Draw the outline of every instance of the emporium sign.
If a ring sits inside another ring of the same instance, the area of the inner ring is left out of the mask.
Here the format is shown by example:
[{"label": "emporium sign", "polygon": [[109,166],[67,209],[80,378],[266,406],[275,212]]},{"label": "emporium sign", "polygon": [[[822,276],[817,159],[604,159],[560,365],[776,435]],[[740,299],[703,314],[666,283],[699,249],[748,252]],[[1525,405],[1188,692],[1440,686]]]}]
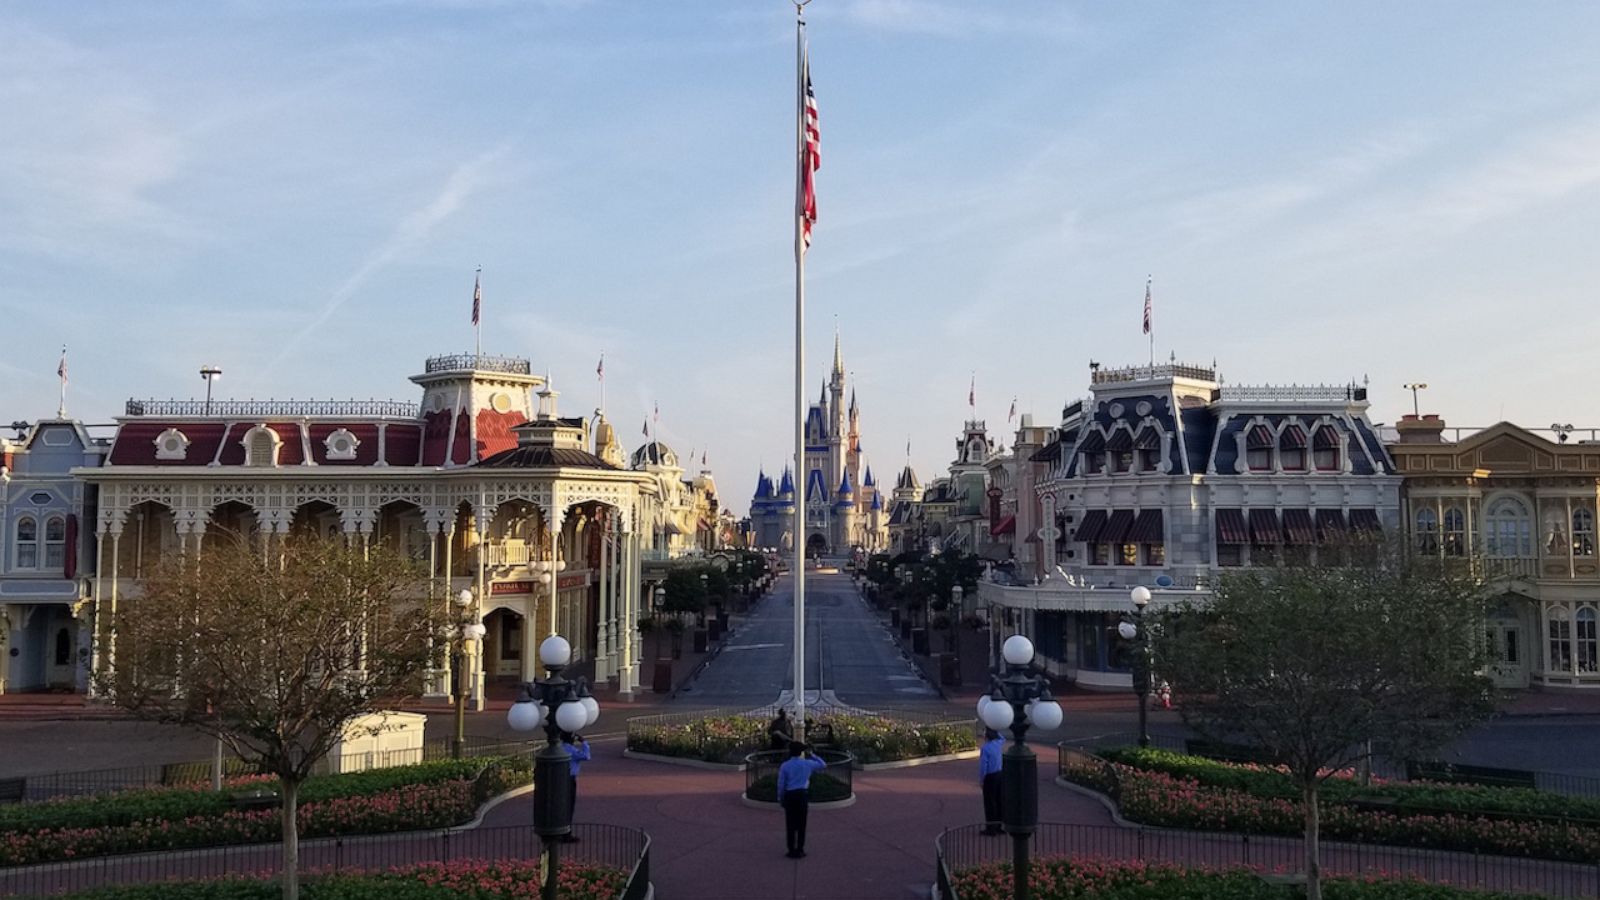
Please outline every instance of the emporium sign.
[{"label": "emporium sign", "polygon": [[504,595],[529,594],[533,592],[534,581],[504,581],[490,583],[490,594],[494,596]]}]

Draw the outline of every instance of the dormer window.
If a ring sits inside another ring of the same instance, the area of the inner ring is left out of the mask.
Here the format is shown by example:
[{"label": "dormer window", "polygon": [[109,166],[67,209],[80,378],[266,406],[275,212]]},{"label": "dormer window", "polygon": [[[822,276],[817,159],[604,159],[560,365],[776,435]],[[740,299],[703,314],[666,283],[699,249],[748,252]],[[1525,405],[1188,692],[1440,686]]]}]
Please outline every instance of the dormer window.
[{"label": "dormer window", "polygon": [[1134,444],[1137,457],[1138,471],[1143,472],[1155,472],[1159,470],[1161,437],[1158,429],[1152,426],[1142,429],[1135,439]]},{"label": "dormer window", "polygon": [[1104,452],[1106,448],[1106,442],[1104,437],[1099,431],[1090,431],[1083,439],[1078,449],[1082,456],[1082,469],[1085,474],[1098,474],[1104,471]]},{"label": "dormer window", "polygon": [[1341,442],[1340,432],[1334,425],[1324,425],[1313,434],[1313,461],[1317,471],[1338,471],[1341,466],[1340,448]]},{"label": "dormer window", "polygon": [[155,456],[157,460],[171,460],[180,461],[185,459],[191,441],[182,432],[175,428],[168,428],[158,435],[154,441],[155,449]]},{"label": "dormer window", "polygon": [[1246,461],[1248,469],[1253,472],[1272,471],[1272,453],[1274,442],[1269,428],[1263,424],[1257,424],[1248,430],[1246,438]]},{"label": "dormer window", "polygon": [[360,441],[346,428],[339,428],[327,436],[324,442],[328,459],[342,461],[355,460]]},{"label": "dormer window", "polygon": [[1106,447],[1109,453],[1113,471],[1117,473],[1124,473],[1132,471],[1134,459],[1134,444],[1132,435],[1126,428],[1119,428],[1113,432],[1107,440]]},{"label": "dormer window", "polygon": [[38,522],[32,517],[24,516],[18,520],[15,529],[16,538],[15,547],[16,568],[21,569],[35,569],[38,565]]},{"label": "dormer window", "polygon": [[263,425],[257,425],[246,433],[242,440],[246,453],[246,465],[256,467],[276,467],[281,440],[273,430]]},{"label": "dormer window", "polygon": [[1290,424],[1279,436],[1278,444],[1280,464],[1283,471],[1301,472],[1306,470],[1307,460],[1306,456],[1307,440],[1305,431],[1297,425]]}]

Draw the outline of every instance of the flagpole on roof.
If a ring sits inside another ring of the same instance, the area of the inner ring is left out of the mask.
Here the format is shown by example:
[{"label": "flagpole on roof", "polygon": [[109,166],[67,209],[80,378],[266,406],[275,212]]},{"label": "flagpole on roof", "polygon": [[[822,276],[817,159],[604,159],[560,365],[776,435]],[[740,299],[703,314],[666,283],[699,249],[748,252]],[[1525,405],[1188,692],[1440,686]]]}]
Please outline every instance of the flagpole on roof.
[{"label": "flagpole on roof", "polygon": [[475,333],[475,348],[474,369],[479,368],[478,357],[481,357],[481,265],[476,268],[472,314],[472,322]]},{"label": "flagpole on roof", "polygon": [[797,488],[793,529],[794,568],[794,594],[793,693],[795,708],[794,734],[803,740],[805,732],[805,608],[806,488],[809,474],[805,471],[804,320],[804,263],[808,234],[809,197],[807,192],[810,161],[808,149],[806,96],[808,72],[803,9],[810,0],[793,0],[797,14],[796,151],[796,205],[794,217],[795,239],[795,448],[794,453]]},{"label": "flagpole on roof", "polygon": [[67,363],[67,347],[63,344],[60,361],[58,368],[59,389],[60,393],[57,418],[66,419],[66,395],[68,382]]}]

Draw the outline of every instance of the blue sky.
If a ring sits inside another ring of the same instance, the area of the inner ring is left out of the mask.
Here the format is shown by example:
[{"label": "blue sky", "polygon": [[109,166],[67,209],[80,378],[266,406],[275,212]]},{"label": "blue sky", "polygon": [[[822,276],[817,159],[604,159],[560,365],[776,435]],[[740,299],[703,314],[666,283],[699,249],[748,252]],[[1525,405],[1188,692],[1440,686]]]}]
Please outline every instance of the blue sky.
[{"label": "blue sky", "polygon": [[[484,266],[485,351],[521,354],[552,373],[569,415],[596,406],[595,360],[606,353],[608,410],[631,447],[652,404],[661,405],[660,435],[684,454],[706,448],[726,501],[743,510],[758,466],[780,467],[792,443],[793,8],[783,2],[261,0],[163,4],[9,2],[0,15],[0,419],[53,414],[59,345],[70,345],[70,413],[104,423],[129,396],[197,396],[201,363],[221,365],[220,397],[416,397],[409,377],[428,355],[469,349],[472,269]],[[808,13],[822,134],[820,217],[808,266],[810,395],[825,374],[836,316],[863,409],[865,450],[881,473],[900,467],[908,438],[923,478],[949,464],[975,371],[979,415],[1002,429],[1011,400],[1046,421],[1086,390],[1088,360],[1134,364],[1149,352],[1139,326],[1145,276],[1153,274],[1157,355],[1217,364],[1230,383],[1371,381],[1377,422],[1410,410],[1404,381],[1428,381],[1423,405],[1455,424],[1600,425],[1600,253],[1600,3],[1084,3],[958,0],[815,0]]]}]

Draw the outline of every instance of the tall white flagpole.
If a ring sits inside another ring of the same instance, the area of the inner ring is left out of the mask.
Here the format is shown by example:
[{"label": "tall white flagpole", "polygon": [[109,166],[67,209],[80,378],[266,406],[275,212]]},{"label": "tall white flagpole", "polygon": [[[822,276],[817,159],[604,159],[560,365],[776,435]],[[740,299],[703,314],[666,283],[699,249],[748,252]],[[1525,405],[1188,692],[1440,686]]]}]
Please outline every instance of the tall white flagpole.
[{"label": "tall white flagpole", "polygon": [[796,203],[794,212],[796,277],[795,282],[795,464],[797,494],[793,529],[794,561],[794,608],[793,677],[796,714],[794,725],[796,735],[803,739],[805,731],[805,560],[806,483],[804,428],[805,420],[804,367],[804,210],[805,122],[805,53],[803,7],[806,2],[796,2],[797,20],[797,55],[796,106],[797,135],[796,154]]}]

